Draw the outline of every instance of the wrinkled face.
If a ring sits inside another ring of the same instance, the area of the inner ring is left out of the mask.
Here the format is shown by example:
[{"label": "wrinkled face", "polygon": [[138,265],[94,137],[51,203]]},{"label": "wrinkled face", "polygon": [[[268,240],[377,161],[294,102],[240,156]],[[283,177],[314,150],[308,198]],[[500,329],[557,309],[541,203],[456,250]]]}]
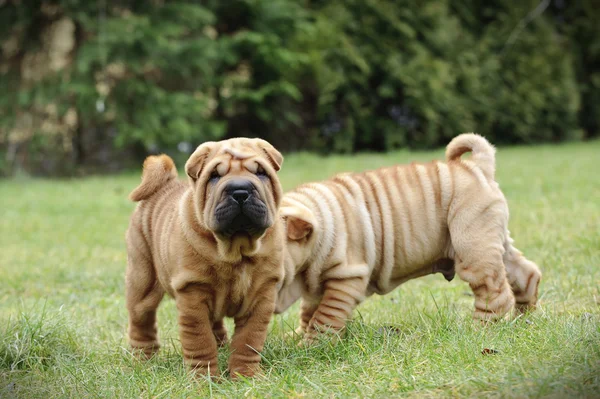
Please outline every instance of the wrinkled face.
[{"label": "wrinkled face", "polygon": [[240,138],[216,142],[204,143],[194,152],[186,164],[186,171],[190,177],[194,188],[194,198],[197,216],[201,216],[203,224],[221,240],[231,240],[241,235],[252,240],[259,239],[274,222],[281,197],[281,187],[276,174],[282,164],[282,155],[264,140]]},{"label": "wrinkled face", "polygon": [[[216,190],[216,204],[212,220],[211,229],[216,233],[227,238],[240,233],[246,233],[252,236],[261,236],[267,228],[273,224],[266,204],[265,195],[256,187],[263,184],[259,183],[250,178],[240,177],[232,177],[226,182],[221,184]],[[216,171],[210,180],[211,184],[219,185],[220,173]],[[260,171],[255,175],[262,179],[267,178],[265,172]]]}]

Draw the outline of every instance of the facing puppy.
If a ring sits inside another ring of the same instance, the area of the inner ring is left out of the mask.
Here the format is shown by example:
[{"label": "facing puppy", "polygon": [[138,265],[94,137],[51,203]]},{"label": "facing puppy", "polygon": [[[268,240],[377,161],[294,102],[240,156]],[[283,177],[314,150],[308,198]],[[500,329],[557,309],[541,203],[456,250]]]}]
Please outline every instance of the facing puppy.
[{"label": "facing puppy", "polygon": [[[354,309],[365,297],[375,293],[384,294],[408,280],[440,271],[450,281],[456,272],[461,279],[469,283],[475,295],[475,318],[485,320],[503,317],[516,303],[521,310],[535,306],[541,274],[537,266],[522,255],[512,244],[507,226],[509,213],[506,200],[495,180],[495,150],[482,136],[464,133],[451,141],[446,150],[447,163],[437,162],[391,167],[362,173],[339,175],[328,181],[303,185],[284,196],[281,213],[287,224],[287,240],[285,262],[286,276],[278,295],[277,313],[282,312],[302,295],[301,328],[308,341],[321,329],[342,330]],[[471,160],[462,160],[460,156],[467,152],[472,152]]]},{"label": "facing puppy", "polygon": [[282,261],[283,257],[284,227],[278,217],[282,191],[276,172],[280,169],[283,159],[280,153],[267,142],[259,139],[237,138],[219,142],[207,142],[197,148],[185,165],[189,182],[178,181],[174,162],[166,155],[148,157],[145,162],[141,185],[130,194],[131,199],[139,203],[132,216],[126,236],[128,255],[126,278],[126,297],[129,314],[129,337],[131,346],[149,356],[158,349],[156,310],[165,293],[175,298],[179,317],[179,330],[185,363],[200,373],[219,374],[217,363],[217,345],[227,342],[227,334],[223,322],[225,316],[234,318],[236,327],[232,340],[228,367],[233,377],[237,373],[251,377],[258,369],[269,322],[274,309],[278,284],[283,276]]}]

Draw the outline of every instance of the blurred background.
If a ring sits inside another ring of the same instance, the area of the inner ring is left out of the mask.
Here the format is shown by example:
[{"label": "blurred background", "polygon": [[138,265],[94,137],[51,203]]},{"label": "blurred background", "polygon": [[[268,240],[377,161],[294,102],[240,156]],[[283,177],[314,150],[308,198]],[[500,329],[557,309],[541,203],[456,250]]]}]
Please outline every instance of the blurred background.
[{"label": "blurred background", "polygon": [[56,176],[114,172],[136,165],[149,153],[164,152],[182,160],[201,142],[240,136],[263,137],[284,152],[307,151],[329,154],[443,146],[459,132],[477,131],[497,144],[554,142],[586,139],[600,134],[600,2],[596,0],[357,0],[335,1],[263,0],[166,1],[160,0],[0,0],[0,175],[26,174]]}]

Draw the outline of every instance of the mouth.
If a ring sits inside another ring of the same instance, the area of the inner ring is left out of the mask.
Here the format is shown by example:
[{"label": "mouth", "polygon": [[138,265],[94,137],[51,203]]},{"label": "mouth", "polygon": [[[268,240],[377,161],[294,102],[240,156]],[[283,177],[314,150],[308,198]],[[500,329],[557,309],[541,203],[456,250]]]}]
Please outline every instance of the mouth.
[{"label": "mouth", "polygon": [[216,228],[213,230],[219,235],[226,238],[230,238],[236,235],[248,235],[252,237],[261,236],[268,227],[267,207],[261,202],[249,200],[240,204],[239,202],[225,200],[216,208],[215,213]]}]

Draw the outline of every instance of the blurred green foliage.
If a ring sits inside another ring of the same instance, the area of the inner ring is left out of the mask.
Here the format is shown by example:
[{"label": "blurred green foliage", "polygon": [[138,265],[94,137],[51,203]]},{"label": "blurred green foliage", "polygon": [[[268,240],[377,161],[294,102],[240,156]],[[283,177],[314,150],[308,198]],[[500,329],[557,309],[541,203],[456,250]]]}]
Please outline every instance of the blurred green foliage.
[{"label": "blurred green foliage", "polygon": [[[442,145],[460,132],[478,131],[497,143],[531,143],[577,139],[598,135],[600,123],[600,8],[591,0],[565,1],[399,0],[296,1],[292,0],[162,1],[7,0],[0,5],[0,153],[0,172],[9,173],[20,167],[36,173],[68,173],[87,164],[101,165],[106,170],[117,169],[151,151],[189,152],[192,144],[240,135],[264,137],[283,150],[314,150],[325,152],[384,151],[400,147],[430,147]],[[539,15],[532,13],[539,5],[549,6]]]}]

